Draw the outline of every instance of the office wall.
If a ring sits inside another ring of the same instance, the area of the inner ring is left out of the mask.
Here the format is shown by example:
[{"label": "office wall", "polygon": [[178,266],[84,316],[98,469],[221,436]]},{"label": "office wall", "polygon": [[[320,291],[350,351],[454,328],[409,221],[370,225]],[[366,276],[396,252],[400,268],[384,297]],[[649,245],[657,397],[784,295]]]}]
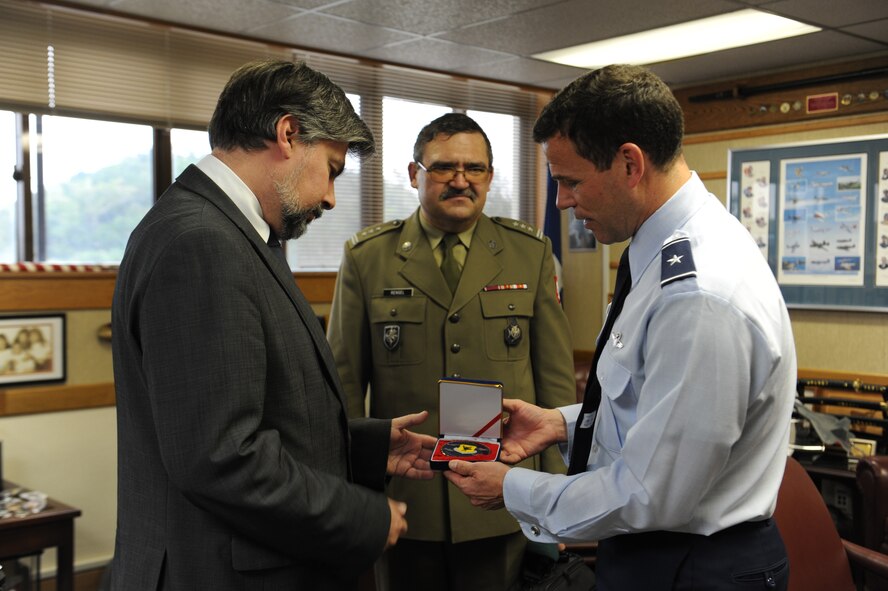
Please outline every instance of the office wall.
[{"label": "office wall", "polygon": [[[888,313],[826,311],[790,309],[796,345],[799,367],[875,373],[888,373]],[[727,169],[727,150],[791,143],[814,143],[827,140],[888,134],[888,116],[881,122],[828,129],[781,132],[778,126],[775,134],[745,138],[721,140],[714,134],[714,141],[701,141],[686,146],[685,153],[691,167],[704,173],[719,173]],[[727,178],[714,178],[706,182],[708,188],[725,203],[727,196]],[[691,136],[692,141],[705,140],[710,136],[702,135],[697,137]]]},{"label": "office wall", "polygon": [[[107,562],[112,554],[116,512],[116,431],[115,410],[113,405],[95,408],[5,416],[0,419],[0,439],[3,443],[3,475],[6,480],[46,493],[62,502],[82,509],[82,516],[75,520],[75,566],[82,568]],[[67,334],[67,378],[65,385],[56,390],[47,387],[45,396],[66,397],[65,386],[108,384],[113,380],[110,345],[97,337],[98,329],[110,321],[110,309],[78,310],[57,310],[65,313]],[[55,549],[46,553],[41,566],[45,574],[55,571]],[[4,401],[33,390],[26,386],[19,388],[6,387]],[[14,314],[28,314],[28,310],[16,310]],[[49,313],[42,309],[33,314]]]},{"label": "office wall", "polygon": [[[888,313],[827,311],[792,309],[790,313],[796,344],[799,367],[807,368],[872,373],[887,373],[888,367]],[[888,134],[888,114],[880,118],[869,118],[865,124],[854,124],[857,119],[837,120],[835,126],[811,125],[776,126],[723,133],[692,134],[687,137],[684,152],[690,167],[698,172],[709,190],[725,203],[727,198],[728,150],[792,143],[809,143],[835,139]],[[572,254],[565,249],[565,299],[570,294],[591,294],[588,307],[573,301],[566,309],[574,331],[574,348],[582,350],[593,350],[597,330],[586,316],[595,318],[595,326],[600,327],[602,316],[596,304],[601,288],[600,264],[606,263],[614,270],[624,244],[611,247],[608,252]],[[585,273],[567,274],[579,263],[589,267]],[[610,275],[610,285],[613,285],[615,270]]]}]

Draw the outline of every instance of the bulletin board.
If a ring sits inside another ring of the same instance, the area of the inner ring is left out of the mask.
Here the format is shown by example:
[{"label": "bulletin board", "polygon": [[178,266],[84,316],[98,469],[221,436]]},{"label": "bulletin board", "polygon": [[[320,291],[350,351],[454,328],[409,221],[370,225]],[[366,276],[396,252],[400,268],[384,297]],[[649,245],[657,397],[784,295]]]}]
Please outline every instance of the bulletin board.
[{"label": "bulletin board", "polygon": [[888,136],[869,136],[814,144],[795,144],[728,151],[728,208],[749,231],[772,269],[788,306],[797,308],[888,311]]}]

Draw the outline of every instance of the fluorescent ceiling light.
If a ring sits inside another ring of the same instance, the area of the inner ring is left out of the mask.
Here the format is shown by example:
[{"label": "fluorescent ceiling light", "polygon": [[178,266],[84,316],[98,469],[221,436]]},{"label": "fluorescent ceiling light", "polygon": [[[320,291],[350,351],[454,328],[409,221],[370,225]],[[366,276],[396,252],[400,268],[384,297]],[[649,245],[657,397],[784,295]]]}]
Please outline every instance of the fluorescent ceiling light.
[{"label": "fluorescent ceiling light", "polygon": [[538,54],[532,57],[552,62],[589,69],[617,63],[642,65],[655,63],[755,44],[817,32],[821,29],[789,19],[751,9],[746,9],[735,12],[643,32]]}]

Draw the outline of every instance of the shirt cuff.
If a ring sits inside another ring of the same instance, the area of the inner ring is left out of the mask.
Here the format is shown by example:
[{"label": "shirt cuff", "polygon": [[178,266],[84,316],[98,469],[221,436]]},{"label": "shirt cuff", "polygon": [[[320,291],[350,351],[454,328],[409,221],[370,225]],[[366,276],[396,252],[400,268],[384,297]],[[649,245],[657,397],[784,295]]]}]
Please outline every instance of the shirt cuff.
[{"label": "shirt cuff", "polygon": [[549,475],[532,470],[514,467],[507,472],[503,485],[503,495],[506,508],[518,522],[525,536],[532,541],[541,542],[558,542],[555,537],[538,525],[538,517],[534,515],[540,511],[539,507],[534,508],[532,501],[532,492],[536,481],[540,478],[544,478]]}]

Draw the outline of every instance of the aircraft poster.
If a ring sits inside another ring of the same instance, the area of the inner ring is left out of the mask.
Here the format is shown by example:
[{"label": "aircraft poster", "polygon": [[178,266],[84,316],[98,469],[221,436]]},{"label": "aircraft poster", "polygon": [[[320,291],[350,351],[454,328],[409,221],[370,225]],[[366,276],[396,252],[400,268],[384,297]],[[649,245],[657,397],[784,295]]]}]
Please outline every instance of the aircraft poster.
[{"label": "aircraft poster", "polygon": [[768,255],[770,228],[770,161],[743,162],[741,166],[742,170],[740,192],[741,196],[740,217],[741,221],[750,233],[758,246],[763,256],[767,259]]},{"label": "aircraft poster", "polygon": [[862,286],[864,282],[866,184],[865,186],[867,154],[845,154],[838,156],[789,159],[780,161],[779,211],[778,218],[778,260],[777,277],[780,284],[796,285]]},{"label": "aircraft poster", "polygon": [[875,274],[875,285],[882,287],[888,286],[888,152],[880,152],[879,159],[877,193],[878,197],[877,214],[878,225],[875,233],[877,245],[877,266]]}]

